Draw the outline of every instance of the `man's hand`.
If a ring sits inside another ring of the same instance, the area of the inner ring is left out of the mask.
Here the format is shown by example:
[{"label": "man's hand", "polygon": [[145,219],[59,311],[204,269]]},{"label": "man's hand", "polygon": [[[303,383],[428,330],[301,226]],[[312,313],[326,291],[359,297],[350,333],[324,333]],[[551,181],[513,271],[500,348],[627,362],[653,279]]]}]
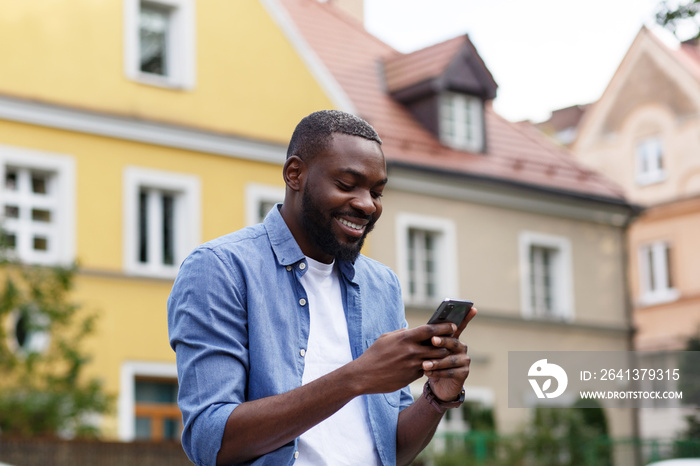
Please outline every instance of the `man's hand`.
[{"label": "man's hand", "polygon": [[350,364],[355,365],[361,385],[360,392],[365,393],[389,393],[400,389],[422,376],[424,371],[424,361],[431,360],[441,361],[450,355],[450,348],[423,344],[425,342],[435,338],[440,335],[450,335],[456,330],[454,324],[444,324],[426,325],[412,329],[403,329],[381,335],[361,356]]},{"label": "man's hand", "polygon": [[423,361],[422,368],[425,374],[430,380],[430,387],[437,398],[443,401],[452,401],[458,398],[469,373],[470,358],[467,354],[467,346],[460,341],[459,337],[468,324],[477,313],[476,308],[472,308],[458,327],[451,323],[454,332],[449,337],[442,334],[432,337],[431,342],[434,347],[446,350],[446,356],[439,358],[433,358]]}]

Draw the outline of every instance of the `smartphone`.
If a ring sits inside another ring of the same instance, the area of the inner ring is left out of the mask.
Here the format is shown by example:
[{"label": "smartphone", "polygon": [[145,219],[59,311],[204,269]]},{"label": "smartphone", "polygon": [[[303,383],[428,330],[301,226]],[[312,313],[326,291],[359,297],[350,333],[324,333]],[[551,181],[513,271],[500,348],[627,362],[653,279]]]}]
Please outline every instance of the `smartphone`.
[{"label": "smartphone", "polygon": [[432,324],[450,322],[454,323],[458,326],[460,325],[464,318],[473,306],[473,302],[465,300],[458,300],[446,298],[438,307],[428,322],[428,324]]}]

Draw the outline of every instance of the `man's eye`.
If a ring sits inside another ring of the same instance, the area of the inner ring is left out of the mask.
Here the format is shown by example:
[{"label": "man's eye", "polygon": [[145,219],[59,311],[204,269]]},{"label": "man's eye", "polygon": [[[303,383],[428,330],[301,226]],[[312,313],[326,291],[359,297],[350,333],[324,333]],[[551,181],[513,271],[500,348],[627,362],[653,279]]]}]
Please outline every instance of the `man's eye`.
[{"label": "man's eye", "polygon": [[377,192],[371,192],[372,197],[375,199],[381,199],[379,198],[383,197],[383,193]]},{"label": "man's eye", "polygon": [[337,184],[340,189],[344,191],[350,191],[354,188],[353,187],[344,183],[338,182]]}]

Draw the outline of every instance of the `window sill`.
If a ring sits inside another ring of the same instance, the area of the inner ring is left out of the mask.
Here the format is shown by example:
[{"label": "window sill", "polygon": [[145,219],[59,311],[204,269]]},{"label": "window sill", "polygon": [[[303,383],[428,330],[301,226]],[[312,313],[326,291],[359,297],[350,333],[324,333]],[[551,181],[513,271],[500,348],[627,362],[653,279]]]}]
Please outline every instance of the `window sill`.
[{"label": "window sill", "polygon": [[530,312],[522,313],[522,317],[527,320],[538,321],[554,322],[563,323],[572,323],[574,319],[567,314],[560,313],[549,315],[545,315],[537,314]]},{"label": "window sill", "polygon": [[141,84],[173,90],[185,91],[190,90],[192,86],[174,78],[161,76],[159,75],[138,72],[128,77],[130,80]]},{"label": "window sill", "polygon": [[142,267],[130,267],[125,270],[125,274],[128,276],[161,279],[175,279],[177,276],[179,268],[178,267],[168,268],[149,268],[147,265]]},{"label": "window sill", "polygon": [[647,186],[664,182],[667,178],[666,172],[658,172],[645,174],[641,174],[637,175],[636,181],[638,186]]},{"label": "window sill", "polygon": [[643,294],[639,299],[637,304],[641,307],[647,307],[672,302],[678,300],[680,296],[680,292],[675,289],[667,289],[656,292]]}]

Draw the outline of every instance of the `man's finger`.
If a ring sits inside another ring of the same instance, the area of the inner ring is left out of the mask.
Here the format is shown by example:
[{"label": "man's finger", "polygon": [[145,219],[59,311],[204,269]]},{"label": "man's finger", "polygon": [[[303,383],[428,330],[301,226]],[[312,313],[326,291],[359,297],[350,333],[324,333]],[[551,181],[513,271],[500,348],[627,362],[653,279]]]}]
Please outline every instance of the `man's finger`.
[{"label": "man's finger", "polygon": [[459,338],[461,334],[466,327],[469,322],[475,317],[477,313],[477,309],[476,307],[472,307],[463,320],[454,334],[453,337],[458,338]]},{"label": "man's finger", "polygon": [[457,327],[454,323],[441,323],[439,324],[428,324],[420,326],[410,330],[410,338],[418,342],[429,341],[433,336],[446,335],[451,335],[456,331]]}]

